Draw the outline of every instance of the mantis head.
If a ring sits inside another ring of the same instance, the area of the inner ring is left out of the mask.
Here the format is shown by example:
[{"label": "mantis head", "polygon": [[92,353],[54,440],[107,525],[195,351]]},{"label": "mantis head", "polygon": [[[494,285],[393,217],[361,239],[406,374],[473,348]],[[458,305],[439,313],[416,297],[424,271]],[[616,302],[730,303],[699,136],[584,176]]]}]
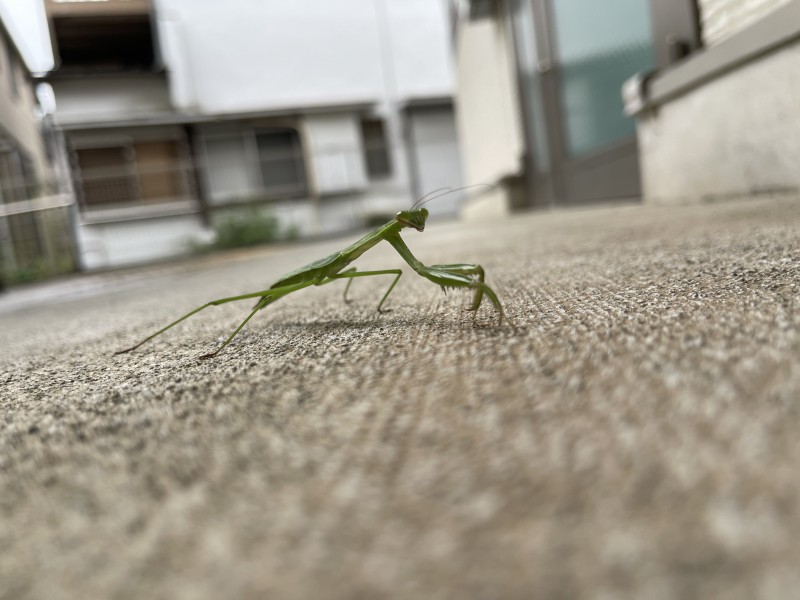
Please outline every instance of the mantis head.
[{"label": "mantis head", "polygon": [[424,231],[425,224],[429,213],[422,205],[432,200],[451,193],[483,186],[493,189],[493,186],[486,184],[477,184],[453,189],[449,187],[440,188],[429,193],[416,201],[410,210],[397,212],[395,220],[404,227],[410,227],[415,229],[420,232]]},{"label": "mantis head", "polygon": [[396,221],[406,227],[411,227],[421,232],[424,231],[426,220],[430,212],[424,207],[397,212]]}]

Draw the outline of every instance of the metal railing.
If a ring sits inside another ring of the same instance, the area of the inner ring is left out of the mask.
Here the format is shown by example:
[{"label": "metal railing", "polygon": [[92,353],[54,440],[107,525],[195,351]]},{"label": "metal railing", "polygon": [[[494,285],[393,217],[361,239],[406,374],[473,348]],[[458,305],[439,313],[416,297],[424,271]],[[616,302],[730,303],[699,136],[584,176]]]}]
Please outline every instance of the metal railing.
[{"label": "metal railing", "polygon": [[368,184],[367,159],[381,150],[370,150],[367,157],[360,151],[350,148],[329,147],[308,158],[295,151],[273,152],[256,156],[214,155],[202,154],[196,159],[182,157],[173,161],[137,163],[133,160],[120,159],[119,163],[81,168],[79,164],[73,167],[73,184],[80,209],[83,213],[118,208],[142,207],[188,199],[197,199],[199,195],[198,184],[202,186],[205,199],[211,207],[247,202],[253,199],[274,200],[308,197],[312,190],[321,195],[335,194],[364,189]]},{"label": "metal railing", "polygon": [[[51,194],[28,199],[0,202],[0,287],[12,283],[25,282],[76,270],[76,248],[73,233],[72,221],[73,201],[69,195]],[[4,181],[2,187],[6,192],[12,186],[12,182]],[[15,195],[8,194],[3,197],[25,197],[20,189]],[[17,184],[30,191],[30,185],[26,183]]]}]

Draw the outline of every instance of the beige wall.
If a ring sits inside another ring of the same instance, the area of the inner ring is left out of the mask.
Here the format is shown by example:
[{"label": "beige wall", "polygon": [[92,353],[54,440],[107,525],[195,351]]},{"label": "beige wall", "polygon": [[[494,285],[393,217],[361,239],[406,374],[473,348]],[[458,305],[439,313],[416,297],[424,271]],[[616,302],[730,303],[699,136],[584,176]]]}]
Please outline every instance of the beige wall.
[{"label": "beige wall", "polygon": [[704,43],[709,46],[717,44],[735,34],[778,7],[788,3],[793,0],[699,0]]},{"label": "beige wall", "polygon": [[154,118],[174,113],[171,105],[166,77],[150,74],[122,77],[84,76],[72,79],[55,79],[51,82],[57,102],[55,117],[60,125],[74,127],[78,124],[110,122]]},{"label": "beige wall", "polygon": [[45,0],[45,8],[49,16],[54,17],[88,16],[103,15],[145,14],[151,11],[151,0],[105,0],[101,2],[94,0],[72,0],[67,2],[55,0]]},{"label": "beige wall", "polygon": [[638,119],[638,132],[645,200],[651,202],[673,202],[742,197],[758,194],[800,194],[800,169],[797,164],[800,153],[800,78],[786,75],[800,73],[800,41],[749,63],[675,99],[653,111],[640,115]]},{"label": "beige wall", "polygon": [[[32,83],[24,66],[20,63],[18,55],[12,52],[9,57],[10,43],[5,39],[5,32],[0,31],[0,102],[0,132],[7,137],[32,160],[41,180],[49,180],[50,172],[46,159],[39,121],[35,113],[35,97]],[[11,82],[12,75],[16,82],[16,94]]]},{"label": "beige wall", "polygon": [[[483,183],[496,184],[504,178],[523,172],[524,142],[513,59],[513,43],[504,19],[486,19],[474,21],[463,20],[459,22],[455,48],[457,80],[456,106],[458,131],[460,140],[466,185]],[[466,217],[482,215],[487,212],[502,213],[508,211],[508,199],[501,190],[469,203],[465,211]]]}]

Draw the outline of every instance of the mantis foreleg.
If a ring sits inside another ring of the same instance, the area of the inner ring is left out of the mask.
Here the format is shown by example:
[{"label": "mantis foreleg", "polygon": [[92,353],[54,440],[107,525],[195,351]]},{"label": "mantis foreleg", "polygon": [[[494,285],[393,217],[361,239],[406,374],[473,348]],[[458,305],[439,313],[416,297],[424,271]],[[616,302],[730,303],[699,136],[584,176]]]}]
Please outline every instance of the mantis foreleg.
[{"label": "mantis foreleg", "polygon": [[[427,266],[417,259],[412,253],[399,235],[392,235],[385,238],[397,251],[406,262],[420,275],[445,289],[450,288],[469,288],[475,290],[475,297],[473,301],[472,309],[477,311],[484,294],[489,298],[499,315],[499,320],[501,324],[505,315],[501,304],[497,296],[492,289],[483,282],[483,269],[479,265],[463,264],[441,265]],[[514,324],[509,322],[514,330]]]},{"label": "mantis foreleg", "polygon": [[[436,269],[459,275],[466,275],[481,283],[484,283],[485,273],[483,267],[477,264],[460,263],[456,264],[432,265],[428,268]],[[477,312],[482,300],[484,291],[482,287],[475,287],[475,295],[471,307],[466,310]]]}]

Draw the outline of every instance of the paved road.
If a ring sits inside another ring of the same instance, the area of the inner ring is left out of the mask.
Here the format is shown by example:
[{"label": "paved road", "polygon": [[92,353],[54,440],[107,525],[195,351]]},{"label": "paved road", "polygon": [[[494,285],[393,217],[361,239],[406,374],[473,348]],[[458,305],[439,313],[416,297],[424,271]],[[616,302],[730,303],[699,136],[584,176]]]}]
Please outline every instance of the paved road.
[{"label": "paved road", "polygon": [[[130,355],[110,355],[190,308],[211,298],[255,290],[284,272],[345,244],[341,241],[284,249],[258,250],[14,291],[0,300],[0,598],[71,598],[778,598],[800,597],[800,339],[795,305],[800,281],[800,199],[671,208],[624,206],[528,215],[486,224],[442,224],[405,237],[424,262],[481,261],[520,333],[498,326],[488,306],[473,324],[463,294],[442,295],[436,286],[407,273],[390,299],[394,312],[380,316],[373,310],[388,281],[356,280],[351,304],[343,305],[338,285],[305,290],[254,319],[234,345],[213,361],[197,361],[232,329],[250,305],[226,305],[199,315]],[[388,244],[361,257],[361,269],[403,266]]]}]

